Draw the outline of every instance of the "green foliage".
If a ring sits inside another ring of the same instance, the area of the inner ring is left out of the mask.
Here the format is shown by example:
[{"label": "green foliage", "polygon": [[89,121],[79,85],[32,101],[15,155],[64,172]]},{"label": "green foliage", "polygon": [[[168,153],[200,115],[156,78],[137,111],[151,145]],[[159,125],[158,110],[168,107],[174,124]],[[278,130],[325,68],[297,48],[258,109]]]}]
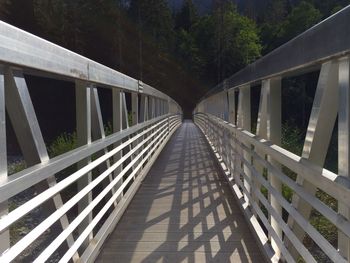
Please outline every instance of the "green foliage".
[{"label": "green foliage", "polygon": [[131,0],[129,10],[131,15],[139,26],[150,34],[152,38],[156,40],[161,48],[166,48],[171,46],[173,42],[174,29],[174,23],[171,12],[165,0]]},{"label": "green foliage", "polygon": [[322,19],[322,15],[320,11],[314,7],[313,3],[302,1],[292,9],[288,15],[287,1],[283,0],[271,0],[269,10],[263,18],[263,21],[260,26],[261,35],[264,45],[264,53],[269,52],[303,32],[314,25]]},{"label": "green foliage", "polygon": [[72,150],[77,147],[77,137],[76,133],[68,134],[70,133],[63,133],[57,137],[50,145],[48,148],[48,151],[51,158],[60,155],[69,151]]},{"label": "green foliage", "polygon": [[291,124],[287,122],[287,123],[283,124],[282,127],[282,139],[281,144],[283,148],[291,152],[300,156],[301,156],[303,145],[303,141],[304,137],[303,134],[296,126]]},{"label": "green foliage", "polygon": [[186,31],[189,31],[193,25],[197,22],[199,18],[197,10],[195,6],[192,1],[193,0],[185,0],[183,5],[179,12],[177,13],[175,17],[176,27],[177,31],[182,29]]},{"label": "green foliage", "polygon": [[286,41],[300,34],[317,23],[322,19],[322,15],[320,11],[315,8],[312,4],[302,1],[299,5],[295,7],[287,18],[283,25],[283,34]]},{"label": "green foliage", "polygon": [[199,50],[199,61],[203,61],[204,67],[203,72],[205,77],[209,77],[211,81],[215,80],[219,82],[231,75],[244,66],[250,63],[260,56],[261,47],[257,29],[255,23],[247,17],[240,15],[234,5],[228,4],[226,7],[218,9],[212,14],[201,17],[197,23],[192,28],[190,32],[193,35]]},{"label": "green foliage", "polygon": [[181,29],[177,32],[176,49],[176,53],[178,54],[178,58],[184,65],[189,71],[201,74],[204,63],[203,59],[200,55],[200,49],[199,49],[195,40],[192,34],[191,34],[187,31],[183,29]]},{"label": "green foliage", "polygon": [[349,0],[307,0],[307,2],[308,2],[315,6],[323,15],[323,17],[326,17],[338,11],[349,4],[350,2]]},{"label": "green foliage", "polygon": [[25,169],[26,168],[26,164],[25,162],[21,160],[22,161],[17,161],[9,164],[8,167],[8,174],[11,175],[21,171]]}]

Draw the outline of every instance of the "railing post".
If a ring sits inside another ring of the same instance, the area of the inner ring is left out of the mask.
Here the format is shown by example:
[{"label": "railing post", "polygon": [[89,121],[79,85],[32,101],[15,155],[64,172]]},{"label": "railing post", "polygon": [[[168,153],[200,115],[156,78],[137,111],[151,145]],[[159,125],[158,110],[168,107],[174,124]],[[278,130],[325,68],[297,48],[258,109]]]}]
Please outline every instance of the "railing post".
[{"label": "railing post", "polygon": [[[4,69],[0,67],[0,185],[7,180],[8,173],[7,168],[7,158],[6,137],[6,125],[5,102],[5,92]],[[9,229],[0,234],[0,254],[9,248],[10,242]],[[7,215],[8,211],[8,202],[6,201],[0,204],[0,217]]]},{"label": "railing post", "polygon": [[236,112],[235,99],[235,91],[234,89],[230,89],[229,91],[228,89],[228,106],[229,112],[228,121],[233,124],[235,125]]},{"label": "railing post", "polygon": [[[282,109],[281,100],[281,78],[274,78],[263,81],[262,89],[265,89],[266,95],[266,139],[277,145],[281,145],[282,124],[281,113]],[[272,187],[280,193],[282,192],[282,184],[280,180],[275,177],[272,173],[268,171],[268,179]],[[280,239],[282,240],[282,230],[278,223],[278,219],[274,218],[269,212],[269,218],[272,228]],[[282,208],[279,203],[271,193],[269,193],[269,200],[272,207],[276,212],[276,213],[282,217]],[[272,247],[280,259],[281,255],[281,252],[275,240],[270,235],[269,238],[270,238]],[[278,169],[282,169],[281,168],[280,164],[272,159],[271,156],[268,156],[268,160],[272,165]]]},{"label": "railing post", "polygon": [[[235,125],[236,112],[235,105],[235,90],[233,89],[231,89],[227,91],[228,101],[228,122]],[[229,136],[228,140],[229,152],[229,156],[228,161],[229,159],[229,165],[230,171],[232,178],[234,175],[234,162],[233,158],[235,154],[233,149],[234,145],[233,136],[232,132],[228,132],[228,136]]]},{"label": "railing post", "polygon": [[[81,146],[85,145],[90,144],[92,139],[91,136],[91,94],[90,87],[84,82],[80,81],[76,81],[76,86],[75,90],[76,94],[76,119],[77,141],[77,146]],[[77,190],[78,192],[89,184],[92,180],[92,173],[90,172],[78,180],[77,185],[78,185]],[[78,212],[80,213],[92,200],[92,192],[91,192],[83,198],[78,204]],[[86,219],[81,223],[79,228],[79,232],[82,233],[86,227],[92,220],[92,213],[89,213]],[[78,169],[85,166],[90,162],[91,162],[91,158],[87,158],[78,163]],[[92,232],[91,232],[88,239],[84,243],[85,248],[93,237]]]},{"label": "railing post", "polygon": [[150,96],[149,95],[148,104],[148,113],[149,119],[153,119],[154,117],[153,104],[154,106],[154,98]]},{"label": "railing post", "polygon": [[[338,94],[334,92],[338,87],[338,62],[331,61],[323,64],[320,73],[315,95],[304,144],[302,155],[302,157],[308,160],[312,163],[320,167],[323,167],[333,130],[338,110]],[[293,194],[292,202],[293,206],[304,218],[309,219],[312,207],[296,194]],[[302,176],[298,175],[296,181],[300,185],[304,188],[305,191],[312,195],[315,195],[317,189],[313,182],[305,180]],[[305,234],[304,229],[297,224],[291,216],[288,217],[288,225],[293,231],[300,241],[303,241]],[[287,240],[286,244],[292,256],[296,259],[299,253],[291,244],[288,240]]]},{"label": "railing post", "polygon": [[203,115],[205,119],[204,120],[204,125],[206,133],[206,135],[209,139],[209,117],[207,113],[204,113]]},{"label": "railing post", "polygon": [[[123,119],[122,112],[123,112],[122,105],[123,107],[122,99],[122,95],[120,90],[118,89],[112,89],[112,98],[113,118],[112,122],[113,124],[113,133],[119,132],[123,129],[123,125],[122,121]],[[114,158],[114,163],[115,163],[122,158],[122,149],[121,151],[115,154],[113,158]],[[122,170],[122,165],[119,165],[114,172],[115,178]],[[116,185],[116,189],[117,189],[122,185],[123,181],[122,178]],[[115,148],[119,146],[121,143],[120,141],[116,143],[114,145]],[[117,200],[118,203],[122,197],[123,193],[122,192],[120,196]]]},{"label": "railing post", "polygon": [[[251,131],[251,102],[250,98],[251,90],[250,85],[246,86],[240,87],[239,92],[238,113],[237,122],[237,126],[244,129],[244,130]],[[250,162],[251,156],[247,151],[243,150],[241,152],[242,156],[246,161]],[[244,172],[250,180],[252,179],[251,172],[249,168],[245,165],[243,165],[243,170]],[[247,180],[244,180],[244,185],[248,192],[251,193],[251,187]],[[245,202],[249,203],[248,197],[244,193]],[[251,148],[251,145],[244,142],[248,148]]]},{"label": "railing post", "polygon": [[[93,85],[92,84],[90,88],[91,96],[91,131],[92,141],[95,141],[99,139],[104,139],[105,137],[105,133],[100,102],[97,88]],[[98,170],[102,173],[109,168],[110,168],[110,161],[109,159],[102,163],[98,166]],[[108,149],[106,148],[95,154],[97,158],[104,155],[104,154],[108,153]],[[108,177],[109,179],[109,183],[110,183],[114,180],[112,172]],[[116,190],[114,186],[111,191],[111,193],[113,196]],[[108,181],[104,181],[102,185],[106,186],[108,185]],[[114,206],[116,206],[118,202],[114,201]],[[105,200],[108,200],[107,196]]]},{"label": "railing post", "polygon": [[[139,117],[138,97],[138,93],[132,93],[131,96],[131,101],[132,121],[131,126],[137,125],[139,122]],[[135,148],[137,145],[139,141],[140,140],[136,140],[136,141],[132,143],[132,148]],[[136,162],[134,166],[133,164],[133,171],[137,166],[138,162]],[[132,155],[136,156],[140,152],[138,151],[137,151]],[[135,180],[136,176],[136,174],[134,177]]]},{"label": "railing post", "polygon": [[168,122],[167,125],[167,132],[169,136],[170,133],[170,116],[168,116],[167,121]]},{"label": "railing post", "polygon": [[[339,94],[338,137],[338,173],[342,176],[349,177],[350,169],[350,140],[349,136],[350,130],[350,67],[349,69],[350,57],[346,57],[339,60]],[[338,248],[341,255],[346,258],[350,261],[350,241],[348,237],[340,231],[338,231]],[[350,219],[349,204],[345,204],[340,202],[338,204],[338,212],[342,215],[348,220]]]},{"label": "railing post", "polygon": [[139,120],[138,111],[138,93],[132,93],[132,126],[133,126],[137,124],[138,124]]}]

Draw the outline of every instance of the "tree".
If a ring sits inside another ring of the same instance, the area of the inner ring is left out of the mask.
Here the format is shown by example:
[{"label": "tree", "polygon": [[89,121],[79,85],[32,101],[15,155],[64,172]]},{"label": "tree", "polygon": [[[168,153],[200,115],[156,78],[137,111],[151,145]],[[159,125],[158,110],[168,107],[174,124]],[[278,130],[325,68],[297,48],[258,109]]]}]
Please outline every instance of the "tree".
[{"label": "tree", "polygon": [[282,37],[285,42],[300,34],[317,23],[322,19],[322,13],[317,9],[310,3],[303,1],[294,7],[284,23],[282,29],[283,30]]},{"label": "tree", "polygon": [[264,13],[262,17],[263,17],[263,23],[271,23],[269,24],[276,23],[280,23],[287,17],[288,13],[288,1],[286,0],[270,0],[267,5],[267,8]]},{"label": "tree", "polygon": [[158,46],[164,49],[172,45],[174,34],[174,23],[172,17],[171,12],[167,4],[164,0],[131,0],[129,10],[132,17],[142,30],[148,33],[156,42]]},{"label": "tree", "polygon": [[176,50],[177,58],[181,61],[184,68],[191,72],[196,74],[197,76],[201,75],[202,71],[204,65],[199,53],[199,49],[193,36],[191,33],[183,29],[181,29],[177,32],[176,43]]},{"label": "tree", "polygon": [[187,31],[189,31],[193,24],[195,24],[198,20],[198,13],[196,8],[192,1],[193,0],[185,0],[180,10],[176,15],[176,29],[183,29]]},{"label": "tree", "polygon": [[321,12],[323,16],[323,18],[325,18],[334,13],[342,8],[346,6],[350,3],[349,0],[307,0],[305,1],[311,4]]},{"label": "tree", "polygon": [[270,52],[279,46],[295,37],[314,25],[322,19],[322,15],[320,11],[314,7],[311,3],[303,1],[292,8],[291,12],[287,16],[287,2],[282,0],[271,0],[270,5],[271,9],[264,18],[260,28],[261,38],[264,44],[264,54]]},{"label": "tree", "polygon": [[4,21],[6,21],[7,20],[9,15],[10,15],[10,2],[7,0],[0,0],[0,19]]},{"label": "tree", "polygon": [[267,8],[262,16],[260,24],[260,34],[263,45],[263,55],[271,51],[282,44],[283,39],[281,39],[282,31],[282,26],[288,14],[288,4],[287,0],[270,0],[267,5]]},{"label": "tree", "polygon": [[260,56],[261,47],[257,29],[255,23],[248,18],[239,14],[235,6],[231,4],[227,4],[222,8],[218,8],[213,14],[202,17],[193,29],[193,33],[200,51],[201,60],[205,61],[206,66],[204,71],[204,75],[210,78],[212,82],[219,82],[231,75]]},{"label": "tree", "polygon": [[1,17],[4,21],[22,29],[31,32],[36,33],[37,29],[34,16],[34,3],[33,5],[34,0],[20,1],[22,0],[1,0],[1,4],[0,6],[1,10],[0,13]]}]

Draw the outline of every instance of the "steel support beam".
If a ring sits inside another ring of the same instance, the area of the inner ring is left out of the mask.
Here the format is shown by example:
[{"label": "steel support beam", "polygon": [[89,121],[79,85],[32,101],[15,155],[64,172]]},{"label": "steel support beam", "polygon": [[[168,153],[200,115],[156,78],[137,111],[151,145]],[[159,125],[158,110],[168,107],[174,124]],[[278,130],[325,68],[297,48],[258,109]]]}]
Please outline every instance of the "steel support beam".
[{"label": "steel support beam", "polygon": [[235,90],[229,90],[228,93],[228,101],[229,117],[228,121],[233,124],[235,125],[236,123],[236,113],[235,96]]},{"label": "steel support beam", "polygon": [[[6,141],[7,143],[6,136],[6,124],[5,101],[5,76],[4,70],[1,66],[0,71],[0,184],[1,184],[7,181],[8,174],[7,167],[7,152]],[[9,230],[8,230],[0,234],[0,254],[2,253],[10,247],[10,239]],[[0,204],[0,217],[7,215],[8,211],[8,203],[9,202],[5,201]]]},{"label": "steel support beam", "polygon": [[[282,129],[281,125],[282,121],[281,116],[282,109],[281,100],[281,78],[274,78],[263,81],[262,85],[265,93],[266,93],[266,139],[270,141],[276,145],[281,145],[281,137]],[[282,192],[282,185],[281,181],[277,178],[268,170],[268,179],[271,185],[275,189],[280,193]],[[270,223],[277,236],[282,240],[282,230],[278,222],[278,218],[275,218],[269,214]],[[271,205],[277,214],[282,217],[282,207],[273,195],[269,192],[269,200]],[[272,247],[276,253],[277,257],[280,258],[281,256],[281,252],[277,244],[278,244],[270,234],[269,237],[270,238]],[[271,156],[268,156],[268,160],[276,169],[281,169],[280,164],[274,160]]]},{"label": "steel support beam", "polygon": [[[302,157],[314,164],[320,167],[323,167],[331,138],[338,110],[338,95],[335,91],[338,87],[338,62],[327,62],[322,65],[310,118],[303,149]],[[292,203],[295,208],[304,218],[309,219],[312,207],[306,202],[301,199],[297,194],[293,194]],[[306,190],[307,192],[314,196],[317,189],[313,183],[306,180],[298,174],[296,182]],[[288,224],[300,241],[304,239],[305,232],[294,220],[290,215],[288,219]],[[287,240],[286,245],[295,259],[298,257],[298,253]]]},{"label": "steel support beam", "polygon": [[139,120],[138,107],[138,94],[136,93],[132,93],[132,122],[132,126],[138,124]]},{"label": "steel support beam", "polygon": [[[248,131],[251,131],[251,100],[250,98],[251,94],[251,90],[250,86],[244,86],[239,89],[239,91],[238,112],[237,121],[237,125],[238,127]],[[243,166],[243,170],[246,175],[250,180],[252,178],[250,169],[244,163]],[[243,150],[243,155],[246,160],[250,162],[251,158],[251,156],[247,151]],[[248,192],[251,193],[251,187],[247,180],[244,180],[244,185]],[[245,201],[249,203],[249,201],[248,197],[244,194]],[[247,147],[251,148],[251,145],[245,143]]]},{"label": "steel support beam", "polygon": [[[76,81],[76,85],[75,89],[76,95],[76,114],[77,146],[90,145],[92,140],[91,115],[91,93],[90,88],[86,82]],[[77,183],[78,183],[77,191],[79,192],[86,186],[91,183],[92,179],[92,173],[88,172],[87,174],[79,179]],[[89,192],[78,204],[78,212],[81,213],[88,205],[92,200],[92,192]],[[86,219],[79,225],[79,231],[81,234],[92,220],[94,216],[90,212]],[[90,157],[80,161],[77,165],[79,169],[85,166],[91,162],[91,158]],[[83,247],[86,247],[93,238],[93,233],[90,233],[88,239],[84,241]]]},{"label": "steel support beam", "polygon": [[[338,133],[338,173],[340,176],[349,177],[350,171],[350,103],[350,70],[349,66],[350,62],[350,57],[344,57],[339,62],[339,98]],[[349,238],[340,231],[338,231],[338,248],[341,255],[346,258],[350,261],[350,242]],[[338,212],[342,215],[348,220],[350,219],[349,203],[345,204],[338,201]]]},{"label": "steel support beam", "polygon": [[[113,133],[115,133],[120,132],[123,128],[123,107],[122,92],[118,89],[113,89],[112,92],[112,101],[113,127]],[[115,163],[122,158],[122,151],[121,151],[117,153],[116,153],[113,158],[114,162]],[[118,175],[122,170],[122,165],[119,165],[114,172],[114,177],[118,176]],[[122,184],[124,179],[121,179],[116,185],[117,190]],[[121,192],[121,196],[117,198],[116,202],[120,202],[121,199],[123,195]],[[119,146],[121,143],[120,141],[116,143],[114,145],[115,148]]]},{"label": "steel support beam", "polygon": [[[5,100],[6,108],[12,124],[25,161],[28,166],[47,162],[49,158],[47,150],[35,112],[28,89],[24,76],[21,72],[14,72],[8,67],[5,74]],[[52,198],[52,201],[46,203],[44,210],[45,212],[54,211],[62,206],[63,202],[60,194],[59,194]],[[48,179],[37,184],[36,188],[39,193],[56,184],[56,179],[54,175],[47,178]],[[70,224],[66,215],[59,219],[63,230]],[[68,246],[70,246],[75,242],[71,234],[67,239]],[[73,260],[77,260],[79,256],[76,254]]]},{"label": "steel support beam", "polygon": [[[91,95],[91,131],[92,141],[105,138],[105,133],[102,115],[99,97],[97,88],[93,86],[92,85],[90,89]],[[100,164],[98,168],[100,173],[102,173],[107,170],[110,166],[110,162],[108,158],[104,163]],[[101,151],[97,153],[96,154],[96,158],[97,158],[107,153],[108,153],[108,149],[106,148]],[[109,181],[110,182],[112,182],[114,178],[112,173],[108,175]],[[111,191],[112,196],[115,193],[116,189],[113,187]],[[108,185],[108,184],[105,180],[104,183],[104,187]],[[116,206],[118,202],[114,202],[114,206]],[[106,196],[107,201],[109,197]]]}]

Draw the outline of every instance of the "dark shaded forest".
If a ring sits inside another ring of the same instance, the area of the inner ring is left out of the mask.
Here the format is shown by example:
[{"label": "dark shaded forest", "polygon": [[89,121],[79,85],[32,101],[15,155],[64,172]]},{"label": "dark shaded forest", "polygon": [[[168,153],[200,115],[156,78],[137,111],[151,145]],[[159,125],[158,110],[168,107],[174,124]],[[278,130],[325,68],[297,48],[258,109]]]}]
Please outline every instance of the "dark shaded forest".
[{"label": "dark shaded forest", "polygon": [[[50,41],[144,82],[168,94],[182,106],[186,117],[190,118],[196,103],[208,90],[238,71],[349,4],[350,0],[175,0],[0,0],[0,19]],[[77,147],[76,131],[74,83],[30,76],[26,76],[30,93],[50,156],[56,156],[69,151]],[[296,154],[301,155],[319,73],[316,71],[296,77],[284,78],[282,82],[282,144],[284,148]],[[18,162],[9,169],[10,174],[26,168],[11,125],[7,125],[8,155],[13,155]],[[337,229],[313,210],[311,222],[332,245],[337,243]],[[338,163],[337,148],[337,124],[335,126],[325,165],[327,169],[336,172]],[[260,94],[260,85],[251,88],[253,133],[256,127]],[[112,112],[110,90],[101,88],[99,91],[102,113]],[[336,210],[337,202],[331,197],[318,190],[317,195],[322,201]],[[283,195],[290,203],[293,191],[284,185]],[[311,252],[321,261],[326,257],[313,247]],[[106,130],[110,129],[110,116],[103,116]],[[284,168],[284,172],[295,181],[296,174]],[[311,240],[307,239],[308,247],[314,246]]]},{"label": "dark shaded forest", "polygon": [[[350,2],[345,0],[320,0],[294,1],[290,0],[242,1],[196,1],[186,0],[175,10],[164,0],[77,0],[73,1],[65,0],[0,0],[0,19],[30,32],[147,83],[167,93],[180,103],[188,113],[192,110],[196,102],[208,89],[239,70],[246,65],[272,50],[343,7]],[[206,5],[204,10],[202,5]]]}]

